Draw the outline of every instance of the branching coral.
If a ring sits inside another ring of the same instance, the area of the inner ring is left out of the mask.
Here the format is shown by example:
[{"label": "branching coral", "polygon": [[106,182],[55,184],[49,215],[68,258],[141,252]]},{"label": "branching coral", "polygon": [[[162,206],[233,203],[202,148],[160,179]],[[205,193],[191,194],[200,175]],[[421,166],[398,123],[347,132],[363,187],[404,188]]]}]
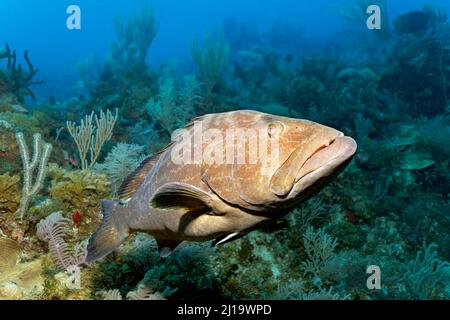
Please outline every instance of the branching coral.
[{"label": "branching coral", "polygon": [[215,39],[212,38],[206,35],[203,48],[201,48],[197,41],[192,44],[192,55],[194,60],[197,65],[200,76],[206,88],[206,94],[208,95],[212,93],[217,84],[221,81],[228,67],[230,56],[230,49],[229,44],[224,35],[222,34]]},{"label": "branching coral", "polygon": [[[101,110],[99,117],[93,112],[89,115],[86,116],[84,120],[81,120],[81,124],[78,126],[73,122],[67,121],[67,127],[77,146],[82,166],[82,170],[89,170],[94,166],[99,156],[104,143],[112,138],[112,132],[118,117],[118,112],[117,108],[114,116],[108,109],[106,114]],[[88,151],[90,155],[88,161]]]},{"label": "branching coral", "polygon": [[194,75],[188,75],[184,77],[184,87],[180,88],[178,94],[179,94],[179,98],[181,105],[183,105],[186,110],[194,110],[198,104],[201,98],[200,92],[201,86]]},{"label": "branching coral", "polygon": [[337,245],[337,241],[330,236],[322,229],[315,231],[313,227],[309,226],[306,231],[304,235],[304,244],[306,253],[308,257],[308,260],[303,262],[301,266],[305,274],[311,274],[315,277],[319,277],[322,270],[329,262],[333,254],[334,249]]},{"label": "branching coral", "polygon": [[20,100],[18,101],[23,101],[26,96],[31,96],[34,101],[36,100],[34,93],[31,91],[30,86],[43,83],[43,81],[34,81],[33,79],[39,70],[35,69],[28,56],[28,51],[24,51],[24,58],[28,68],[28,72],[24,71],[24,69],[21,64],[17,64],[17,58],[15,50],[11,51],[10,46],[6,43],[4,52],[0,52],[0,59],[7,59],[7,69],[6,78],[2,78],[0,74],[0,80],[6,88],[7,91],[12,93]]},{"label": "branching coral", "polygon": [[42,125],[37,118],[33,115],[28,115],[23,113],[11,112],[0,112],[0,120],[2,120],[9,124],[9,130],[12,132],[22,132],[25,136],[32,135],[36,132],[42,132],[45,136],[46,128],[42,128]]},{"label": "branching coral", "polygon": [[8,122],[8,121],[1,119],[0,120],[0,127],[2,127],[6,129],[13,129],[13,125]]},{"label": "branching coral", "polygon": [[[53,146],[47,143],[41,144],[41,134],[35,134],[33,137],[33,156],[31,160],[30,159],[28,148],[27,148],[24,137],[22,133],[17,133],[16,136],[20,151],[23,167],[22,196],[19,210],[17,212],[22,220],[29,206],[29,205],[33,198],[41,190],[45,176],[47,163]],[[37,174],[36,179],[33,183],[33,175],[36,168],[37,168]]]},{"label": "branching coral", "polygon": [[[157,102],[153,97],[149,100],[146,106],[146,110],[155,122],[159,124],[170,134],[176,129],[183,127],[188,121],[194,117],[195,112],[194,107],[197,102],[199,97],[198,89],[199,87],[197,82],[191,78],[185,78],[185,86],[180,91],[176,89],[173,79],[169,78],[164,81],[160,87],[160,91]],[[176,117],[172,116],[176,113]]]},{"label": "branching coral", "polygon": [[121,67],[125,66],[137,70],[140,68],[145,68],[145,61],[147,56],[148,50],[157,34],[158,28],[158,22],[152,9],[144,6],[139,10],[139,14],[135,14],[128,18],[127,22],[123,22],[119,17],[116,18],[115,25],[117,40],[113,45],[112,50],[112,56],[114,63]]},{"label": "branching coral", "polygon": [[294,221],[296,229],[302,234],[311,224],[315,220],[323,216],[327,211],[325,206],[320,198],[315,198],[310,200],[302,206],[294,209],[289,217]]},{"label": "branching coral", "polygon": [[410,261],[407,266],[407,270],[404,276],[404,280],[410,289],[414,298],[419,299],[428,299],[432,298],[439,285],[447,283],[450,281],[450,263],[445,262],[438,258],[437,245],[431,244],[428,246],[424,243],[424,250],[418,252],[415,259]]}]

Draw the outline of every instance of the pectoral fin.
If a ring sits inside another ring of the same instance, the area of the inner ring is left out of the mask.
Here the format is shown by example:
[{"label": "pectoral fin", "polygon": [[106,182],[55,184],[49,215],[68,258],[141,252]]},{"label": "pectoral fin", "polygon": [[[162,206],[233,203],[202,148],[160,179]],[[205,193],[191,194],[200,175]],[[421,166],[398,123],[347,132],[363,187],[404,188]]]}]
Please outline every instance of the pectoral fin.
[{"label": "pectoral fin", "polygon": [[150,206],[154,208],[185,208],[190,213],[203,214],[214,214],[213,206],[212,205],[213,199],[211,195],[196,187],[185,183],[169,183],[160,187],[150,201]]}]

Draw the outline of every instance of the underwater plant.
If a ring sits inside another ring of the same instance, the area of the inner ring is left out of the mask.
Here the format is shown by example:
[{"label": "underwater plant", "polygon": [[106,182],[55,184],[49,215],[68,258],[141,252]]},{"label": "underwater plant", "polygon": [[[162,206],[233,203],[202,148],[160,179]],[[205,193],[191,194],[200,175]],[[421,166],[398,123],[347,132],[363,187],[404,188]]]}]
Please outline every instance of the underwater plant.
[{"label": "underwater plant", "polygon": [[303,236],[304,244],[306,253],[309,259],[301,264],[302,271],[306,274],[312,274],[316,278],[320,279],[320,275],[322,270],[329,262],[333,254],[334,249],[337,245],[337,240],[328,235],[323,229],[318,229],[316,232],[313,227],[309,226]]},{"label": "underwater plant", "polygon": [[214,280],[214,276],[210,271],[212,254],[214,249],[204,246],[196,244],[184,244],[170,255],[165,261],[161,261],[157,266],[153,266],[145,275],[142,283],[160,292],[166,297],[173,296],[175,293],[177,296],[185,294],[190,290],[200,292],[208,292],[213,288]]},{"label": "underwater plant", "polygon": [[184,109],[192,111],[195,110],[201,99],[201,83],[197,81],[196,77],[193,75],[185,75],[184,78],[184,85],[180,88],[178,93],[180,102]]},{"label": "underwater plant", "polygon": [[[29,153],[23,134],[19,132],[16,134],[17,142],[19,146],[23,166],[23,170],[22,193],[20,207],[17,213],[22,220],[27,211],[30,203],[32,200],[42,188],[46,172],[46,168],[49,157],[52,150],[52,145],[48,143],[41,144],[41,134],[35,134],[33,137],[33,155],[31,159]],[[35,181],[33,183],[33,175],[36,168],[37,168],[37,173]]]},{"label": "underwater plant", "polygon": [[105,70],[103,77],[108,77],[116,82],[124,84],[128,83],[139,82],[146,79],[147,75],[147,71],[146,60],[148,53],[150,47],[157,34],[159,25],[152,8],[143,5],[138,12],[133,14],[124,21],[118,16],[115,20],[116,41],[111,45],[111,57],[107,67],[111,70]]},{"label": "underwater plant", "polygon": [[290,220],[294,222],[297,229],[299,233],[303,234],[311,224],[313,221],[322,217],[327,213],[327,208],[319,197],[311,199],[303,205],[292,210],[290,217],[289,215]]},{"label": "underwater plant", "polygon": [[[11,50],[7,42],[3,52],[0,51],[0,59],[7,59],[7,74],[0,73],[0,82],[4,86],[6,86],[6,92],[12,92],[19,101],[19,102],[23,102],[26,96],[30,96],[36,102],[36,98],[33,92],[31,91],[30,86],[44,83],[41,81],[35,81],[33,79],[39,70],[35,69],[29,58],[28,51],[24,51],[24,58],[28,68],[28,72],[25,71],[21,64],[17,64],[16,50],[11,51]],[[0,97],[2,94],[4,89],[0,89]]]},{"label": "underwater plant", "polygon": [[[194,107],[198,98],[198,83],[190,78],[185,78],[185,86],[179,90],[176,89],[173,79],[169,78],[164,80],[160,87],[160,91],[157,102],[154,98],[150,98],[145,107],[148,113],[154,121],[163,127],[166,132],[170,135],[175,129],[182,128],[188,121],[194,117],[195,110]],[[177,117],[171,116],[175,113]]]},{"label": "underwater plant", "polygon": [[415,259],[410,261],[407,265],[407,269],[404,278],[411,293],[415,299],[432,299],[435,295],[436,290],[438,290],[440,284],[446,284],[450,279],[450,263],[441,260],[438,256],[437,250],[437,245],[433,244],[427,246],[424,242],[422,251],[417,252]]},{"label": "underwater plant", "polygon": [[346,295],[342,296],[342,295],[338,293],[333,291],[333,286],[328,289],[324,288],[320,290],[316,291],[310,291],[302,294],[300,298],[302,299],[300,300],[348,300],[350,296],[351,295]]},{"label": "underwater plant", "polygon": [[228,42],[223,34],[221,33],[215,39],[208,35],[205,38],[203,46],[202,48],[195,40],[192,45],[192,56],[197,66],[200,77],[205,86],[207,97],[211,94],[218,83],[223,80],[224,75],[228,67],[230,59],[230,48]]},{"label": "underwater plant", "polygon": [[117,108],[114,116],[108,109],[105,113],[101,110],[98,117],[93,111],[91,114],[86,116],[84,120],[82,118],[80,125],[77,126],[75,122],[67,121],[67,127],[77,146],[81,162],[81,166],[82,170],[90,170],[95,164],[99,156],[104,143],[112,137],[112,132],[118,117],[118,110]]},{"label": "underwater plant", "polygon": [[138,167],[145,157],[144,152],[144,147],[139,145],[132,144],[118,143],[106,157],[103,163],[97,163],[93,168],[94,170],[107,176],[114,194],[116,195],[122,182],[132,171]]}]

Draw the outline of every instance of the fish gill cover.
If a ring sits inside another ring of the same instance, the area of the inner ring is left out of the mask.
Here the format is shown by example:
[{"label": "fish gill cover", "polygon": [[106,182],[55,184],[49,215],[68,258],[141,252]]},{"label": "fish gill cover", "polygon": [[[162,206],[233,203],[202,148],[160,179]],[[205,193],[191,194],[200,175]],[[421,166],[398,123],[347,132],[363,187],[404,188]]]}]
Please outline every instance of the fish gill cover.
[{"label": "fish gill cover", "polygon": [[437,1],[347,0],[293,1],[178,1],[108,2],[108,6],[90,1],[51,1],[1,0],[0,11],[0,299],[132,299],[146,300],[277,299],[450,299],[450,97],[450,23],[446,14],[450,8]]}]

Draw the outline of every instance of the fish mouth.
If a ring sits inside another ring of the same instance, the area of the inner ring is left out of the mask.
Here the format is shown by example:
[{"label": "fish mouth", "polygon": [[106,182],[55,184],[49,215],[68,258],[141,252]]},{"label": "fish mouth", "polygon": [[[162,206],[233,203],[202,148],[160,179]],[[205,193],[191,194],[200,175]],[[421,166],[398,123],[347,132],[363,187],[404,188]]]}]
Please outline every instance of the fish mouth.
[{"label": "fish mouth", "polygon": [[357,143],[352,137],[341,135],[330,141],[328,145],[324,145],[316,150],[304,163],[298,172],[295,185],[290,194],[296,195],[309,187],[319,180],[333,175],[347,164],[355,154],[357,149]]}]

